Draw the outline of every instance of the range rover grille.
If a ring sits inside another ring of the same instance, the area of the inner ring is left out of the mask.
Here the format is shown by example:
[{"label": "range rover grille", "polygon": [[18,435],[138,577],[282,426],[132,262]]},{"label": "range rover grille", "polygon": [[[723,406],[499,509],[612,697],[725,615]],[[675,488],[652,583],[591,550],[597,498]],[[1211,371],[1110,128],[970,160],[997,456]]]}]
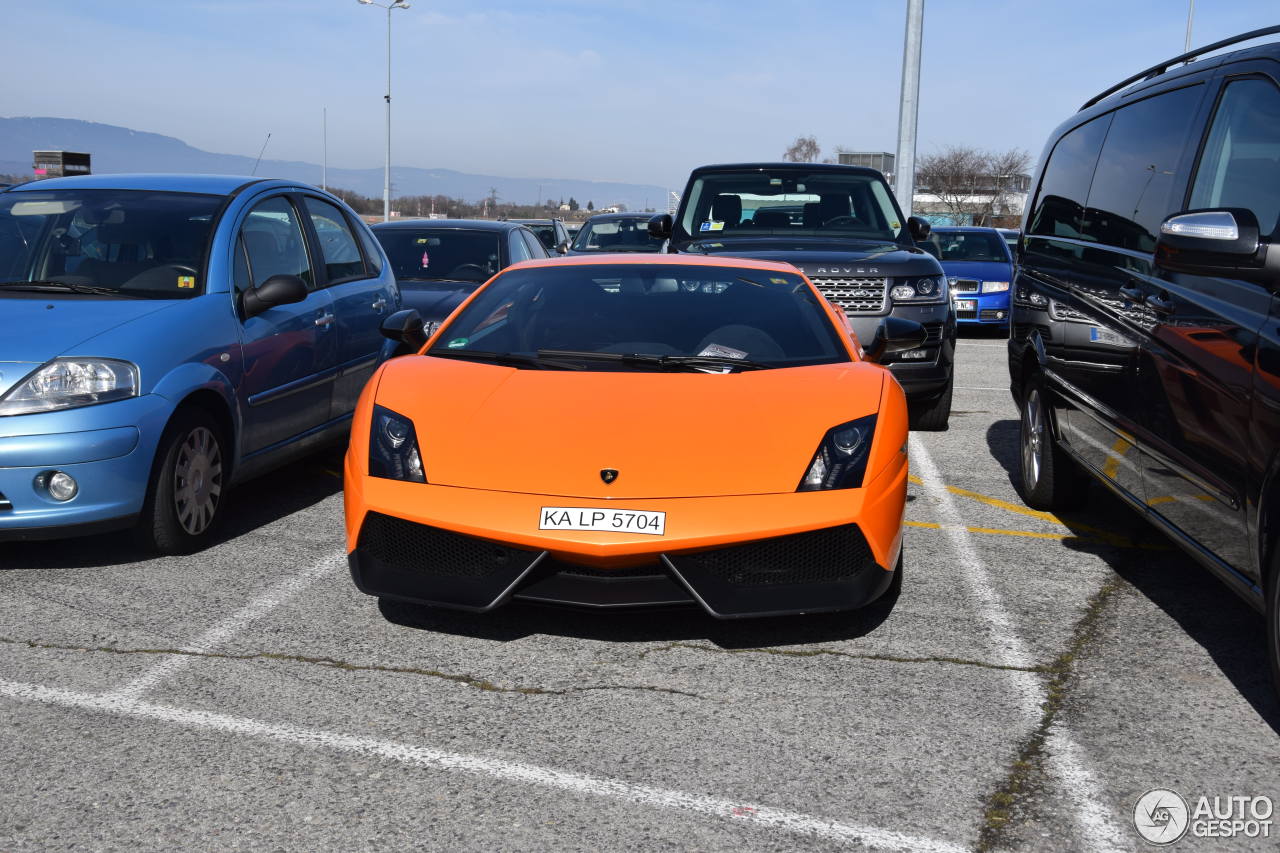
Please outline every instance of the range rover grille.
[{"label": "range rover grille", "polygon": [[823,295],[831,302],[838,305],[849,315],[882,313],[886,309],[889,287],[889,279],[881,277],[866,278],[860,277],[833,277],[811,276],[810,279]]}]

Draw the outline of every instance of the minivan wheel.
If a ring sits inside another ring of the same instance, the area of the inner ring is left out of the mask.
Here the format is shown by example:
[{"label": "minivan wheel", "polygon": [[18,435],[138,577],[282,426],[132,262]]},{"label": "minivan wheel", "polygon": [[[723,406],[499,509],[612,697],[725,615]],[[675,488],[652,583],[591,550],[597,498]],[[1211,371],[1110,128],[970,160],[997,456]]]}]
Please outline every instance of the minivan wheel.
[{"label": "minivan wheel", "polygon": [[225,442],[217,423],[206,413],[197,409],[184,409],[179,411],[169,423],[161,440],[146,500],[139,520],[138,537],[144,546],[166,554],[190,553],[204,547],[208,542],[221,514],[227,472]]},{"label": "minivan wheel", "polygon": [[919,431],[946,431],[948,427],[949,416],[951,412],[954,377],[948,383],[945,389],[938,397],[926,402],[909,405],[909,429]]},{"label": "minivan wheel", "polygon": [[1078,505],[1083,499],[1088,483],[1086,476],[1057,444],[1053,434],[1042,374],[1036,373],[1029,379],[1023,393],[1021,406],[1020,457],[1021,491],[1025,502],[1031,508],[1049,511],[1065,509]]}]

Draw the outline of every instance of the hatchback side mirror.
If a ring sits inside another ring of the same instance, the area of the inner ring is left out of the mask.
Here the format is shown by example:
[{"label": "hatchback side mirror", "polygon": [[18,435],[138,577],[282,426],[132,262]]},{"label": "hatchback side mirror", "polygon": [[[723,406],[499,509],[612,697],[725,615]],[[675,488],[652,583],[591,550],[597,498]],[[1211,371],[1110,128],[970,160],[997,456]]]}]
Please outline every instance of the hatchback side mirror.
[{"label": "hatchback side mirror", "polygon": [[660,214],[651,218],[648,222],[648,232],[650,236],[656,239],[664,240],[670,238],[673,228],[673,220],[671,214]]},{"label": "hatchback side mirror", "polygon": [[1158,266],[1172,271],[1198,275],[1231,277],[1261,283],[1280,282],[1280,252],[1270,252],[1269,241],[1261,236],[1257,219],[1251,210],[1240,208],[1224,208],[1186,211],[1168,217],[1162,222],[1155,250],[1155,259]]},{"label": "hatchback side mirror", "polygon": [[411,308],[398,311],[388,316],[381,325],[380,330],[382,335],[391,340],[401,343],[411,351],[416,352],[424,346],[428,338],[424,323],[418,311]]},{"label": "hatchback side mirror", "polygon": [[570,245],[569,241],[565,240],[555,246],[555,252],[562,255],[566,254],[569,250]]},{"label": "hatchback side mirror", "polygon": [[916,241],[923,241],[927,240],[931,233],[931,226],[928,221],[916,216],[910,216],[907,222],[910,235]]},{"label": "hatchback side mirror", "polygon": [[921,348],[927,339],[927,331],[920,323],[903,318],[889,316],[884,319],[877,328],[872,340],[864,349],[865,359],[877,363],[886,354]]},{"label": "hatchback side mirror", "polygon": [[277,306],[302,302],[308,297],[309,291],[305,282],[298,276],[283,274],[271,276],[259,286],[245,291],[242,297],[242,307],[245,319],[255,316]]}]

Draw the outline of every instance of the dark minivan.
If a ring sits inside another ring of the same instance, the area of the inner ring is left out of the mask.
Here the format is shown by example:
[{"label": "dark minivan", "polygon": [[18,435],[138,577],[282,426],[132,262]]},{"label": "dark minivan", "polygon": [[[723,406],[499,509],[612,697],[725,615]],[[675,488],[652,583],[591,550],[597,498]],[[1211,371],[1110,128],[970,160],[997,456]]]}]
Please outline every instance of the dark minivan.
[{"label": "dark minivan", "polygon": [[1270,44],[1194,61],[1197,56],[1280,30],[1273,27],[1226,40],[1145,70],[1088,102],[1050,137],[1026,212],[1015,280],[1009,358],[1012,392],[1021,409],[1021,482],[1025,502],[1038,509],[1061,509],[1079,501],[1089,478],[1105,484],[1265,615],[1272,672],[1280,686],[1280,289],[1280,171],[1280,44]]},{"label": "dark minivan", "polygon": [[786,262],[798,267],[830,302],[843,310],[860,341],[870,343],[883,320],[891,315],[923,324],[926,334],[924,345],[886,356],[882,360],[907,393],[912,429],[946,430],[951,408],[956,319],[946,277],[936,257],[915,245],[929,236],[929,224],[922,219],[904,217],[883,175],[874,169],[843,165],[804,163],[758,163],[704,166],[693,170],[674,217],[663,213],[650,220],[650,234],[669,241],[667,251],[725,255]]}]

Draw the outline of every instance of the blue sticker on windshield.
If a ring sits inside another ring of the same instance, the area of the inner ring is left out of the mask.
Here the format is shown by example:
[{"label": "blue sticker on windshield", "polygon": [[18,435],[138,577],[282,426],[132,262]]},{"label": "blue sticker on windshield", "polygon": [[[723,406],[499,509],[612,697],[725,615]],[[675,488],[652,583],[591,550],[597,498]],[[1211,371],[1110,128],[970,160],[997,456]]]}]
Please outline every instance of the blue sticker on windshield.
[{"label": "blue sticker on windshield", "polygon": [[720,221],[704,221],[700,227],[700,231],[705,232],[721,231],[724,227],[724,222]]}]

